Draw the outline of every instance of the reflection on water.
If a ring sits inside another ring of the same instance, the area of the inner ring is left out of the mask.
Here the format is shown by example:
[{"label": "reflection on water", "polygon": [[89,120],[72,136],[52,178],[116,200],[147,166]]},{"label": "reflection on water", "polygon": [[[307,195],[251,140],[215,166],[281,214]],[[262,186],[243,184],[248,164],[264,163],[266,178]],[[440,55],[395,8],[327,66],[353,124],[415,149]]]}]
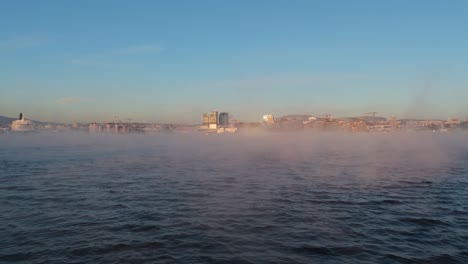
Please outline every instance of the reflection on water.
[{"label": "reflection on water", "polygon": [[117,135],[8,135],[0,137],[0,260],[34,263],[77,263],[88,262],[141,263],[418,263],[468,263],[468,145],[465,134],[449,135],[419,133],[399,135],[305,135],[298,134],[241,136]]}]

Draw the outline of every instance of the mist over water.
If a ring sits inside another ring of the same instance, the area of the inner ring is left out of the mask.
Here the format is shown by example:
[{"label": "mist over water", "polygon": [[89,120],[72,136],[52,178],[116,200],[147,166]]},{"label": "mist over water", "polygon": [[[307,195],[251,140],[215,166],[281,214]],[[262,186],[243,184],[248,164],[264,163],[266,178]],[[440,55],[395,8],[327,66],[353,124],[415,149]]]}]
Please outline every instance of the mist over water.
[{"label": "mist over water", "polygon": [[258,263],[468,263],[468,142],[466,133],[420,133],[385,134],[308,134],[298,133],[270,134],[202,135],[194,134],[118,135],[69,133],[0,135],[0,260],[33,263]]}]

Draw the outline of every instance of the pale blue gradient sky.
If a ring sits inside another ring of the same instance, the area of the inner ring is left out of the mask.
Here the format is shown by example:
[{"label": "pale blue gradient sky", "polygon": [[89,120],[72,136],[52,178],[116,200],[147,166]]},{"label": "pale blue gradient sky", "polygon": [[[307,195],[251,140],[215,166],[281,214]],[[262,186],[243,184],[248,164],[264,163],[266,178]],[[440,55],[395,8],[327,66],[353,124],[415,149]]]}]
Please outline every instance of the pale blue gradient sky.
[{"label": "pale blue gradient sky", "polygon": [[127,1],[15,1],[1,1],[0,17],[0,115],[11,116],[24,112],[28,118],[52,121],[96,121],[111,120],[114,116],[149,122],[200,122],[200,113],[215,109],[229,112],[237,119],[248,121],[259,120],[264,113],[279,115],[296,113],[320,114],[329,113],[339,116],[361,115],[366,112],[377,111],[383,116],[438,118],[456,117],[465,119],[468,115],[468,11],[468,1],[366,1],[362,0],[350,1]]}]

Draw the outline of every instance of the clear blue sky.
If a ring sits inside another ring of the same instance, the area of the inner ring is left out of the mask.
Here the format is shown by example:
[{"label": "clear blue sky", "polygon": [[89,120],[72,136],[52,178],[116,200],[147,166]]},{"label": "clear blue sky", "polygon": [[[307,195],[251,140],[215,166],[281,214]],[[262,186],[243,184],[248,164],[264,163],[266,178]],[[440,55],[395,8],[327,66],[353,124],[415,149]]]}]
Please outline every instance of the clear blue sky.
[{"label": "clear blue sky", "polygon": [[20,112],[33,119],[52,121],[97,121],[131,118],[136,121],[157,122],[200,122],[201,113],[212,110],[228,111],[237,119],[248,121],[260,120],[263,114],[271,113],[277,116],[296,113],[319,114],[330,113],[336,116],[351,116],[377,110],[382,116],[447,118],[451,117],[468,118],[468,1],[433,1],[423,0],[379,1],[371,0],[281,1],[277,0],[249,1],[33,1],[11,0],[0,2],[0,115],[15,116]]}]

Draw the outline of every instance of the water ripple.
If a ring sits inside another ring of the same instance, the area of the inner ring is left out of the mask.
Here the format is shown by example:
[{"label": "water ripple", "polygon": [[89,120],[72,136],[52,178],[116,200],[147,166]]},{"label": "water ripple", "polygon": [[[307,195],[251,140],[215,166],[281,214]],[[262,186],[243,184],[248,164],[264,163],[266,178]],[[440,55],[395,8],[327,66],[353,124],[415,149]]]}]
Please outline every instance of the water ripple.
[{"label": "water ripple", "polygon": [[[208,137],[197,138],[125,136],[119,138],[90,136],[79,139],[59,141],[33,135],[36,140],[14,137],[0,146],[0,261],[23,263],[468,263],[468,166],[466,143],[456,150],[441,150],[447,141],[433,142],[439,156],[444,152],[447,157],[432,161],[426,154],[429,144],[417,146],[412,143],[392,145],[387,149],[380,146],[389,138],[368,142],[368,138],[356,139],[358,143],[342,141],[338,138],[281,138],[282,142],[261,137]],[[349,147],[337,151],[337,141]]]}]

